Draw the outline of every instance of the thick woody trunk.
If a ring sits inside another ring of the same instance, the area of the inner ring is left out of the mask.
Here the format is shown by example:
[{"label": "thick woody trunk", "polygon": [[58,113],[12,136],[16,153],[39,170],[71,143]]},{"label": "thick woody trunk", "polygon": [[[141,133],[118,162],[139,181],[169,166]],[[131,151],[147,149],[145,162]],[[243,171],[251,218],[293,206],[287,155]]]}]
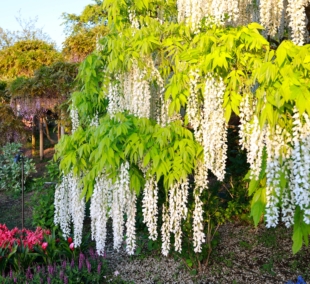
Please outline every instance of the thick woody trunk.
[{"label": "thick woody trunk", "polygon": [[43,160],[44,156],[43,138],[43,119],[41,116],[39,119],[39,124],[40,140],[40,160]]},{"label": "thick woody trunk", "polygon": [[49,131],[47,122],[45,118],[43,118],[43,121],[45,125],[46,135],[46,136],[48,139],[52,144],[56,144],[58,142],[54,140],[50,137],[50,133]]},{"label": "thick woody trunk", "polygon": [[35,116],[33,116],[32,119],[32,134],[31,138],[32,142],[32,155],[34,158],[35,154],[35,146],[36,142],[35,131],[36,126],[35,123]]},{"label": "thick woody trunk", "polygon": [[306,12],[306,16],[308,21],[307,25],[307,29],[309,34],[308,42],[309,42],[310,34],[310,4],[305,8]]}]

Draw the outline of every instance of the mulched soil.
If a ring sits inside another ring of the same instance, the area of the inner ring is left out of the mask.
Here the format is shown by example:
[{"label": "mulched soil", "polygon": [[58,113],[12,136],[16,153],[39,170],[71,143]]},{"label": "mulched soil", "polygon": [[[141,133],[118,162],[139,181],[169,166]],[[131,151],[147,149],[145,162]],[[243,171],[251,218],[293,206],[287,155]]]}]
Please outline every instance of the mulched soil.
[{"label": "mulched soil", "polygon": [[202,271],[197,275],[192,275],[193,271],[189,271],[184,264],[184,262],[176,260],[171,257],[166,258],[160,255],[142,257],[143,255],[130,257],[126,255],[124,248],[118,252],[113,251],[112,242],[109,242],[107,256],[112,270],[119,271],[122,278],[138,284],[147,283],[184,283],[188,284],[193,283],[265,283],[276,284],[285,283],[289,280],[296,281],[298,275],[302,275],[306,282],[310,280],[310,250],[304,247],[301,252],[295,255],[292,254],[291,230],[281,227],[274,229],[267,229],[261,226],[256,229],[249,225],[235,223],[223,225],[220,229],[220,238],[219,245],[214,249],[208,266],[202,266]]}]

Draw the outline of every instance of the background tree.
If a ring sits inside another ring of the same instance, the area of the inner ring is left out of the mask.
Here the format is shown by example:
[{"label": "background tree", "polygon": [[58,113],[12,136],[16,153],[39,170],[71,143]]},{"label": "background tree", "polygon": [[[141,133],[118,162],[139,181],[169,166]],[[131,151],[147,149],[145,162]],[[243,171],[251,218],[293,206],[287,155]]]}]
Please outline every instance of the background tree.
[{"label": "background tree", "polygon": [[40,158],[43,159],[43,134],[44,132],[43,125],[45,125],[45,134],[52,144],[57,143],[50,136],[48,127],[48,123],[46,119],[46,114],[48,110],[53,112],[57,119],[58,123],[58,134],[60,129],[61,124],[63,125],[65,117],[64,113],[61,109],[62,104],[69,99],[70,94],[73,90],[75,77],[78,69],[78,65],[73,63],[57,62],[50,66],[42,66],[34,72],[34,76],[29,78],[23,77],[19,77],[11,82],[9,90],[12,96],[12,107],[18,114],[26,119],[32,120],[32,127],[33,131],[32,136],[32,141],[33,149],[35,146],[35,126],[36,116],[39,120],[40,140]]},{"label": "background tree", "polygon": [[72,14],[63,14],[65,28],[67,36],[63,44],[63,52],[67,60],[74,62],[80,62],[85,59],[86,56],[95,50],[99,39],[107,33],[107,28],[103,24],[106,14],[102,7],[102,1],[95,1],[95,4],[91,4],[86,6],[80,15]]},{"label": "background tree", "polygon": [[12,79],[18,76],[24,76],[29,77],[33,75],[35,70],[44,65],[50,65],[55,62],[61,60],[62,58],[61,54],[57,51],[53,45],[40,40],[26,40],[18,41],[11,46],[5,48],[0,51],[0,79],[5,80]]}]

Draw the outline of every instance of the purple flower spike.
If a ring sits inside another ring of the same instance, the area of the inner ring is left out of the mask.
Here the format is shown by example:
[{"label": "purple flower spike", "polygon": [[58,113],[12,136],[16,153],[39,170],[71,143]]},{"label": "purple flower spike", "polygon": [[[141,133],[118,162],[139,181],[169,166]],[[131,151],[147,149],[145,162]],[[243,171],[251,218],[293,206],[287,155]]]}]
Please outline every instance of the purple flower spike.
[{"label": "purple flower spike", "polygon": [[67,264],[65,260],[62,262],[62,268],[65,269]]},{"label": "purple flower spike", "polygon": [[53,275],[54,271],[54,267],[52,265],[48,265],[48,271],[49,275]]},{"label": "purple flower spike", "polygon": [[89,261],[87,260],[89,259],[86,259],[86,263],[87,269],[90,274],[91,271],[91,265]]},{"label": "purple flower spike", "polygon": [[97,272],[100,276],[101,270],[101,264],[99,261],[97,268]]},{"label": "purple flower spike", "polygon": [[51,280],[50,277],[47,277],[47,283],[50,284],[51,284]]},{"label": "purple flower spike", "polygon": [[74,260],[73,258],[70,265],[72,269],[73,268],[75,264],[74,261]]},{"label": "purple flower spike", "polygon": [[79,270],[81,270],[84,264],[85,257],[83,253],[80,253],[79,258]]},{"label": "purple flower spike", "polygon": [[60,272],[60,279],[63,280],[64,280],[64,271],[62,269]]},{"label": "purple flower spike", "polygon": [[29,266],[26,272],[26,278],[28,279],[32,279],[32,274],[30,268]]},{"label": "purple flower spike", "polygon": [[68,284],[68,279],[65,275],[64,278],[64,284]]}]

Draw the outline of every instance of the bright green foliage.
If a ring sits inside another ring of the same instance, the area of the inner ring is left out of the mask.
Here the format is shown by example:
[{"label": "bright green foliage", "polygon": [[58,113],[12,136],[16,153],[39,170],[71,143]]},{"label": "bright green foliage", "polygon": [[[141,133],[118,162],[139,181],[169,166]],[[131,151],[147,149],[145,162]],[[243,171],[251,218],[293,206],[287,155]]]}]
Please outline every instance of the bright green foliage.
[{"label": "bright green foliage", "polygon": [[177,180],[183,179],[192,172],[197,160],[202,158],[202,148],[194,139],[192,133],[177,122],[171,124],[166,127],[161,127],[152,120],[144,119],[139,119],[131,115],[119,114],[115,120],[106,115],[100,122],[100,126],[96,128],[89,128],[85,130],[80,128],[71,136],[66,136],[57,146],[57,152],[56,157],[61,158],[60,167],[67,173],[72,169],[75,174],[84,173],[83,182],[85,188],[83,192],[89,200],[93,189],[95,179],[104,169],[115,180],[120,164],[126,160],[130,162],[132,166],[130,172],[131,183],[131,188],[139,194],[141,188],[144,184],[143,180],[143,176],[137,165],[139,161],[142,161],[144,166],[149,166],[149,172],[156,175],[158,180],[163,178],[164,185],[166,190]]},{"label": "bright green foliage", "polygon": [[57,52],[53,45],[40,40],[25,40],[17,42],[13,45],[0,50],[0,78],[5,79],[10,79],[14,78],[18,76],[24,76],[28,77],[33,75],[34,71],[42,65],[50,65],[55,62],[61,59],[61,55]]},{"label": "bright green foliage", "polygon": [[[123,74],[131,68],[133,61],[137,62],[139,67],[148,69],[147,77],[152,79],[154,89],[158,89],[156,78],[152,78],[145,59],[152,58],[165,84],[165,100],[170,100],[169,114],[180,113],[181,109],[186,108],[190,87],[190,71],[195,70],[202,78],[209,73],[214,73],[223,78],[226,85],[223,104],[226,121],[230,121],[232,114],[238,115],[240,102],[245,94],[253,93],[257,100],[256,113],[262,128],[266,123],[273,129],[279,124],[291,133],[292,129],[292,110],[295,105],[301,114],[307,112],[310,116],[310,45],[296,46],[291,41],[283,41],[276,51],[271,49],[269,43],[259,32],[263,29],[257,22],[244,27],[211,27],[202,22],[201,33],[195,34],[185,25],[176,21],[176,1],[150,0],[136,0],[129,2],[118,0],[108,0],[103,2],[103,9],[107,10],[110,33],[101,39],[102,49],[88,56],[81,66],[79,79],[82,86],[81,91],[74,94],[72,100],[79,111],[82,126],[70,137],[64,137],[57,147],[57,158],[61,158],[60,168],[67,174],[72,168],[75,175],[83,173],[84,195],[89,199],[92,194],[95,178],[103,169],[115,179],[120,164],[127,159],[130,163],[131,186],[138,194],[143,184],[143,177],[137,166],[139,162],[149,166],[148,171],[156,176],[158,180],[163,179],[166,192],[170,185],[192,173],[198,161],[203,159],[202,146],[196,142],[189,128],[187,116],[184,117],[184,124],[174,122],[167,126],[163,127],[148,119],[139,119],[125,113],[111,119],[106,113],[107,100],[106,91],[110,82],[117,83],[119,74]],[[260,221],[266,205],[266,156],[259,181],[251,180],[249,186],[249,195],[253,195],[251,214],[256,225]],[[304,224],[297,209],[295,218],[294,237],[294,253],[301,248],[303,235],[306,240],[309,230],[309,225]],[[128,15],[130,9],[135,12],[141,26],[140,29],[132,29]],[[88,127],[89,120],[97,112],[101,118],[99,128]],[[198,91],[202,100],[204,86],[200,85]],[[284,189],[287,182],[283,176],[281,183]]]},{"label": "bright green foliage", "polygon": [[[8,143],[2,147],[0,154],[0,190],[21,191],[21,162],[17,163],[14,162],[14,158],[19,152],[22,144],[16,143]],[[35,172],[35,166],[31,159],[24,157],[24,180],[26,184],[27,179],[31,173]]]},{"label": "bright green foliage", "polygon": [[63,49],[62,51],[65,56],[67,60],[75,62],[80,62],[85,59],[85,57],[95,50],[99,39],[107,33],[107,28],[103,24],[104,18],[106,13],[102,8],[102,1],[96,1],[96,4],[91,4],[86,6],[80,15],[63,13],[63,18],[65,19],[65,23],[64,23],[68,36],[63,43]]}]

